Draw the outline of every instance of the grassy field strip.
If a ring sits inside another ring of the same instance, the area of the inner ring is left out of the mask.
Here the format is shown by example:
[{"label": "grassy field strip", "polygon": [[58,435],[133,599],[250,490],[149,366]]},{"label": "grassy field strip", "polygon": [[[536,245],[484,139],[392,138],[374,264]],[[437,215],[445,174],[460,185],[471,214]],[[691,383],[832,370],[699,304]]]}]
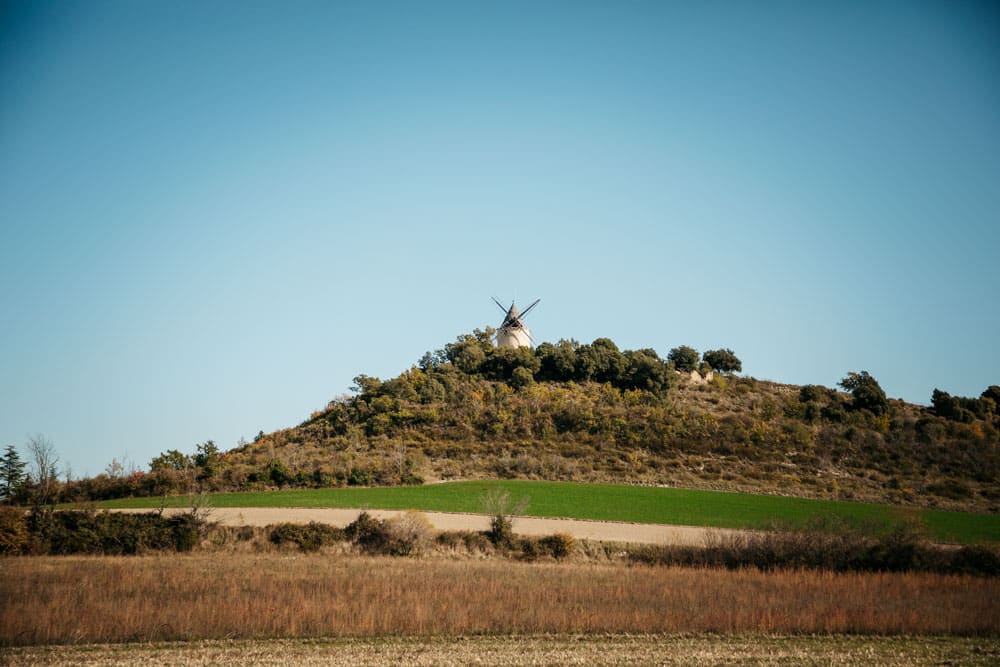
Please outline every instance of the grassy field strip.
[{"label": "grassy field strip", "polygon": [[726,636],[712,635],[620,636],[583,635],[579,636],[364,638],[341,640],[243,640],[18,648],[0,654],[0,660],[9,659],[10,663],[55,667],[103,665],[205,665],[210,664],[272,666],[293,664],[302,666],[409,665],[421,666],[482,664],[502,666],[569,664],[602,666],[607,665],[642,664],[702,666],[736,664],[749,667],[779,665],[822,665],[832,667],[852,667],[859,664],[889,667],[936,664],[972,667],[996,664],[1000,654],[994,642],[982,639],[945,637],[910,638],[857,636],[778,636],[770,635]]},{"label": "grassy field strip", "polygon": [[[800,526],[816,516],[836,516],[851,522],[886,522],[904,516],[922,519],[933,539],[944,542],[969,543],[985,541],[1000,542],[1000,515],[978,514],[925,509],[905,509],[862,503],[683,489],[618,485],[523,481],[477,481],[448,483],[409,487],[351,488],[292,490],[263,492],[213,494],[209,500],[214,507],[330,507],[372,509],[409,509],[445,512],[482,513],[481,496],[490,488],[503,487],[515,498],[526,496],[530,499],[527,515],[543,517],[731,528],[767,528],[778,522]],[[157,508],[163,501],[159,498],[137,498],[103,502],[99,506],[109,508]],[[190,505],[190,497],[179,496],[166,499],[168,505],[179,507]]]},{"label": "grassy field strip", "polygon": [[626,633],[814,634],[1000,636],[1000,580],[918,573],[837,573],[805,570],[773,572],[583,563],[532,564],[496,559],[417,559],[318,554],[258,553],[233,554],[224,558],[209,554],[108,557],[40,557],[4,559],[0,588],[0,646],[278,637],[441,636]]}]

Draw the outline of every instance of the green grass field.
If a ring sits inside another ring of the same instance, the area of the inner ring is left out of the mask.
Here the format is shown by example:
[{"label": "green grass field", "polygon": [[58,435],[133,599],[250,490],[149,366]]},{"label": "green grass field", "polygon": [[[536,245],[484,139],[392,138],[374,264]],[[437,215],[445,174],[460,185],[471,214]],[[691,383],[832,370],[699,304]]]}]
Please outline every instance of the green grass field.
[{"label": "green grass field", "polygon": [[[803,525],[815,517],[837,517],[851,523],[885,524],[906,517],[922,520],[931,539],[952,543],[1000,542],[1000,515],[977,514],[936,510],[924,510],[858,503],[724,492],[618,485],[523,481],[477,481],[446,483],[412,487],[348,488],[212,494],[209,503],[216,507],[326,507],[372,509],[411,509],[428,511],[482,513],[482,495],[490,488],[503,487],[515,499],[526,496],[530,501],[526,514],[532,516],[732,528],[767,528],[777,525]],[[99,504],[103,508],[158,508],[164,500],[160,498],[137,498],[109,501]],[[178,496],[165,499],[167,506],[180,507],[191,505],[190,497]]]}]

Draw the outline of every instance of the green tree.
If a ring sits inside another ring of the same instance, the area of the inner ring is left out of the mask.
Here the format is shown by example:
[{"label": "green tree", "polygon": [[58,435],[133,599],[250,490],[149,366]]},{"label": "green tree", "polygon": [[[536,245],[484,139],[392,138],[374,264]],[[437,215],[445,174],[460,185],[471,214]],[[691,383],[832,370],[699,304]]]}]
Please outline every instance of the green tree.
[{"label": "green tree", "polygon": [[153,459],[150,463],[150,467],[151,471],[168,470],[182,471],[187,469],[192,465],[192,461],[190,457],[175,449],[162,453]]},{"label": "green tree", "polygon": [[669,367],[651,348],[634,351],[625,351],[625,356],[628,361],[627,381],[622,388],[644,390],[656,393],[662,392],[670,387],[672,379]]},{"label": "green tree", "polygon": [[26,463],[21,460],[16,448],[12,445],[8,445],[2,458],[0,458],[0,500],[7,501],[11,498],[25,480],[25,473]]},{"label": "green tree", "polygon": [[936,415],[955,421],[970,423],[978,418],[983,419],[989,418],[996,410],[996,403],[987,390],[978,398],[953,396],[948,393],[935,388],[932,394],[931,400],[934,411]]},{"label": "green tree", "polygon": [[704,360],[714,371],[726,373],[741,372],[742,368],[741,361],[732,350],[728,349],[723,349],[706,351],[703,355]]},{"label": "green tree", "polygon": [[380,387],[383,383],[379,378],[362,374],[360,374],[353,379],[352,391],[361,395],[373,395]]},{"label": "green tree", "polygon": [[1000,386],[996,385],[991,385],[982,393],[980,398],[992,400],[995,412],[1000,404]]},{"label": "green tree", "polygon": [[580,345],[574,340],[563,340],[554,345],[548,342],[541,343],[535,351],[540,363],[538,379],[542,381],[564,382],[574,379],[577,365],[577,351]]},{"label": "green tree", "polygon": [[193,457],[193,461],[196,467],[200,468],[199,479],[207,479],[212,477],[216,474],[218,465],[220,458],[220,453],[219,449],[212,439],[196,446],[196,452]]},{"label": "green tree", "polygon": [[491,351],[493,347],[489,340],[483,340],[483,332],[477,329],[473,334],[465,334],[458,337],[455,343],[446,344],[444,351],[446,359],[463,372],[469,374],[479,373],[480,367],[487,359],[487,351]]},{"label": "green tree", "polygon": [[852,396],[852,403],[851,407],[855,410],[867,410],[877,416],[887,413],[889,409],[888,399],[877,381],[866,371],[851,372],[838,383],[844,390],[850,392]]},{"label": "green tree", "polygon": [[524,368],[533,376],[540,369],[540,360],[530,347],[517,347],[515,348],[493,348],[485,359],[479,366],[479,372],[488,379],[506,382],[511,381],[515,370]]},{"label": "green tree", "polygon": [[684,372],[690,372],[696,370],[699,364],[699,353],[694,348],[684,345],[671,349],[668,355],[668,360],[673,362],[675,369]]},{"label": "green tree", "polygon": [[613,341],[607,338],[598,338],[589,345],[581,346],[577,352],[577,378],[582,381],[589,380],[602,383],[607,382],[617,386],[622,384],[626,378],[629,365],[628,360]]}]

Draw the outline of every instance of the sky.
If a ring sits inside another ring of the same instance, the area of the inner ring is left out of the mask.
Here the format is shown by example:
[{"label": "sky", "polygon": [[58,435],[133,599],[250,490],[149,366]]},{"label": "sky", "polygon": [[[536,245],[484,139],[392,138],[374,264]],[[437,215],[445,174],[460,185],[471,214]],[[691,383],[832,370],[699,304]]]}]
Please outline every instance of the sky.
[{"label": "sky", "polygon": [[101,473],[113,458],[139,468],[168,448],[189,452],[210,438],[225,450],[254,435],[295,425],[349,389],[358,373],[391,378],[458,336],[502,321],[492,297],[522,305],[542,298],[527,320],[537,341],[612,339],[623,349],[732,348],[749,376],[789,383],[834,385],[850,371],[868,370],[891,396],[926,404],[934,388],[969,397],[1000,381],[1000,10],[978,2],[526,2],[30,1],[0,0],[0,445],[24,446],[31,434],[44,433],[73,477]]}]

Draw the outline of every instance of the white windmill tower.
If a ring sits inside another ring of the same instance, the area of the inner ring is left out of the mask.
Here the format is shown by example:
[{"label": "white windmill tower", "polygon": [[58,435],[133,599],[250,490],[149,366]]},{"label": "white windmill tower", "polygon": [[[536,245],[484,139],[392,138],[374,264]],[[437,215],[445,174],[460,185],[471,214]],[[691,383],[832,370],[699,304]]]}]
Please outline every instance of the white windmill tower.
[{"label": "white windmill tower", "polygon": [[510,348],[523,347],[528,347],[532,345],[533,339],[529,330],[522,320],[528,312],[540,302],[540,298],[528,306],[523,312],[519,312],[513,301],[509,309],[505,307],[494,297],[493,300],[506,315],[495,335],[497,346]]}]

